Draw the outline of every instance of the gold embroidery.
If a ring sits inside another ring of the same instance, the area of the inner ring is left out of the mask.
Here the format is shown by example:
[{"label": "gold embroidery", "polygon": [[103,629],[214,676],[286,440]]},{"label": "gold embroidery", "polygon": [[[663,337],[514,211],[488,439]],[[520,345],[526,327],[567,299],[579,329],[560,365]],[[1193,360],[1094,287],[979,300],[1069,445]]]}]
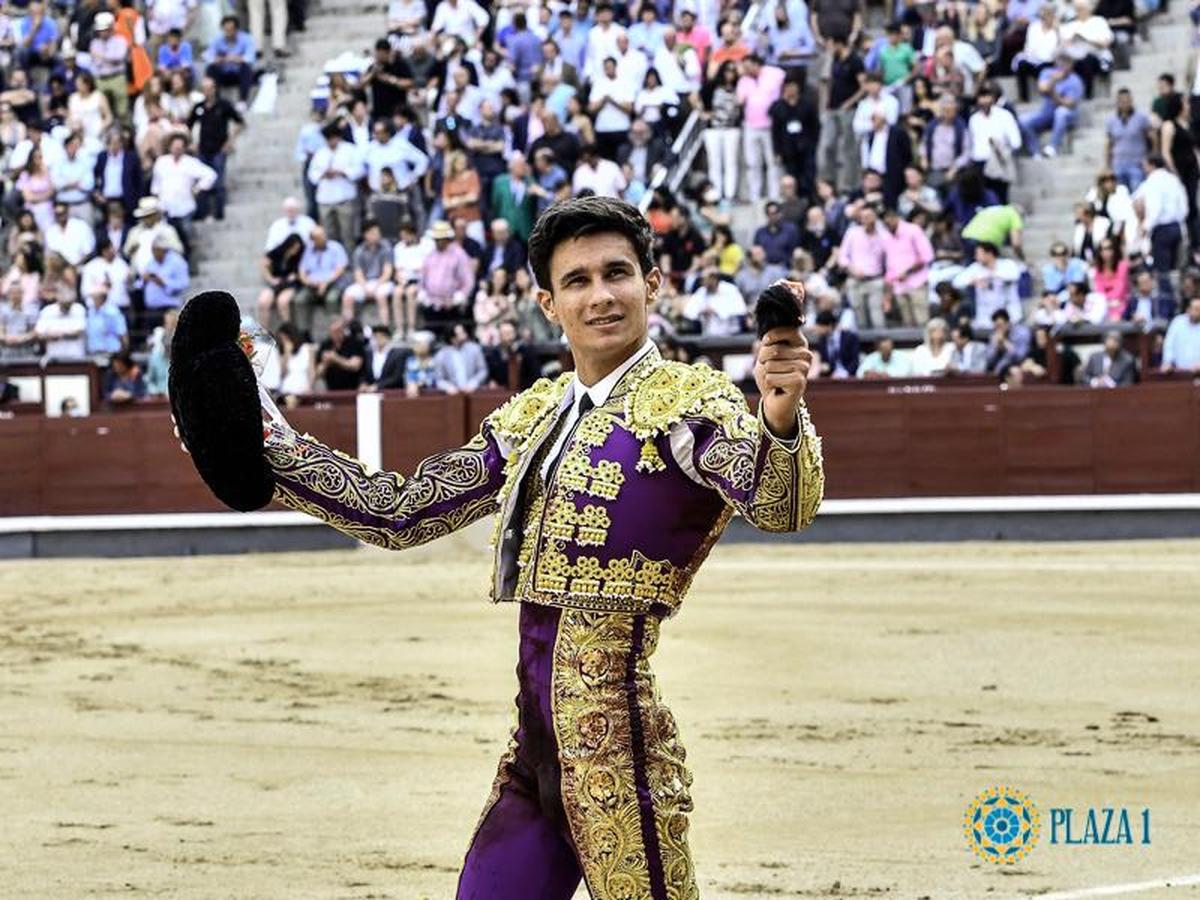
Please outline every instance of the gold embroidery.
[{"label": "gold embroidery", "polygon": [[[644,611],[648,604],[658,602],[673,607],[682,599],[677,589],[685,576],[683,571],[666,560],[652,560],[635,549],[631,557],[610,559],[604,564],[596,556],[579,556],[573,564],[564,553],[557,539],[547,538],[543,543],[535,564],[534,595],[571,594],[570,605],[578,605],[583,598],[592,597],[595,609]],[[640,601],[614,606],[611,602],[620,600]],[[522,596],[539,603],[537,597]]]},{"label": "gold embroidery", "polygon": [[730,431],[752,433],[753,422],[748,426],[739,420],[738,412],[746,411],[745,400],[741,392],[725,374],[703,365],[691,365],[675,362],[665,362],[644,371],[625,397],[625,426],[639,438],[644,439],[666,432],[672,424],[682,421],[686,416],[703,412],[708,417],[714,418]]},{"label": "gold embroidery", "polygon": [[546,518],[546,533],[549,538],[575,543],[581,546],[604,546],[611,521],[606,507],[593,504],[586,504],[582,510],[577,510],[573,502],[559,497],[553,500]]},{"label": "gold embroidery", "polygon": [[[634,619],[626,615],[567,610],[561,615],[554,651],[552,709],[561,765],[561,797],[590,893],[596,898],[642,900],[650,898],[650,866],[638,799],[626,673],[633,640]],[[661,701],[648,663],[657,643],[659,620],[645,617],[643,645],[633,667],[633,683],[643,740],[646,783],[650,791],[654,829],[658,840],[658,865],[662,866],[669,900],[697,900],[698,894],[687,838],[687,813],[692,810],[689,773],[673,716]]]}]

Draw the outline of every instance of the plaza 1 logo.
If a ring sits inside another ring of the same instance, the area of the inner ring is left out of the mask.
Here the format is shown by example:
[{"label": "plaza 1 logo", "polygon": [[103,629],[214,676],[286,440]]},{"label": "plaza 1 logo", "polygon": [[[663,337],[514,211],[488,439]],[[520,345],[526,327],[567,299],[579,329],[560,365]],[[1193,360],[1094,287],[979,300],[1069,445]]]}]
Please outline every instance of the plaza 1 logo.
[{"label": "plaza 1 logo", "polygon": [[[1008,786],[996,786],[982,793],[971,802],[964,816],[963,829],[969,845],[978,857],[997,864],[1012,864],[1024,858],[1036,845],[1041,832],[1041,816],[1038,808],[1027,794]],[[1125,808],[1089,808],[1082,810],[1054,806],[1050,811],[1050,844],[1074,846],[1150,844],[1150,809],[1144,809],[1133,815]]]}]

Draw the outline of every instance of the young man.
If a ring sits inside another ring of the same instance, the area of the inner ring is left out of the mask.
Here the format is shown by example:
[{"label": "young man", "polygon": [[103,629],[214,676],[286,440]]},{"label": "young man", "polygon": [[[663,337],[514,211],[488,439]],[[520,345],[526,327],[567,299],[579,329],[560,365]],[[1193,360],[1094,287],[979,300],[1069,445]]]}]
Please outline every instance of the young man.
[{"label": "young man", "polygon": [[467,445],[426,458],[411,478],[387,471],[369,475],[364,465],[278,423],[270,429],[264,452],[274,476],[275,498],[368,543],[400,550],[428,541],[496,512],[493,601],[520,601],[519,719],[465,858],[458,898],[569,900],[583,877],[594,900],[694,898],[698,895],[687,839],[690,779],[672,715],[658,699],[649,664],[663,619],[676,612],[697,569],[736,510],[761,530],[783,532],[801,530],[815,517],[824,486],[820,444],[802,401],[812,357],[798,328],[775,328],[762,339],[754,381],[763,395],[756,418],[726,374],[663,359],[647,336],[648,312],[664,282],[652,259],[650,226],[636,208],[621,201],[591,196],[554,205],[538,221],[528,249],[545,317],[563,328],[577,367],[554,380],[542,379],[492,413]]}]

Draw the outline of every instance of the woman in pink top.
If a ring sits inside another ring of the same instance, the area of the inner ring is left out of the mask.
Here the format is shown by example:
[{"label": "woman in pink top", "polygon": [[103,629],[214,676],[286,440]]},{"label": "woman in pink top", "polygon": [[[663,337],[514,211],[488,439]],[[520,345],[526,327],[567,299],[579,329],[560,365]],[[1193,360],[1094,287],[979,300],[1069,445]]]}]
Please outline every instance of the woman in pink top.
[{"label": "woman in pink top", "polygon": [[1104,295],[1107,301],[1106,320],[1111,321],[1120,321],[1130,292],[1129,273],[1129,262],[1122,254],[1116,241],[1110,237],[1101,242],[1091,273],[1093,290]]}]

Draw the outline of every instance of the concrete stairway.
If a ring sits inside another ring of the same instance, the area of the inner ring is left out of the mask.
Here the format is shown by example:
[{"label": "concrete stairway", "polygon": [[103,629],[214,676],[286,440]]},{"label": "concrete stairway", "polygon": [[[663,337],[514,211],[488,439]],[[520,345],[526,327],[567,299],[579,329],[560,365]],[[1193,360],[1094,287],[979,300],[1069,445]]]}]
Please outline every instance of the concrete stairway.
[{"label": "concrete stairway", "polygon": [[196,226],[200,273],[193,279],[193,290],[222,289],[231,291],[246,311],[251,311],[262,284],[259,271],[263,244],[269,224],[280,215],[280,202],[289,194],[303,198],[299,164],[292,158],[298,133],[308,118],[310,92],[327,61],[345,51],[368,48],[385,32],[385,3],[368,0],[321,0],[307,18],[306,31],[292,36],[293,56],[283,62],[275,111],[270,114],[248,114],[248,125],[228,166],[229,198],[224,222],[202,222]]}]

